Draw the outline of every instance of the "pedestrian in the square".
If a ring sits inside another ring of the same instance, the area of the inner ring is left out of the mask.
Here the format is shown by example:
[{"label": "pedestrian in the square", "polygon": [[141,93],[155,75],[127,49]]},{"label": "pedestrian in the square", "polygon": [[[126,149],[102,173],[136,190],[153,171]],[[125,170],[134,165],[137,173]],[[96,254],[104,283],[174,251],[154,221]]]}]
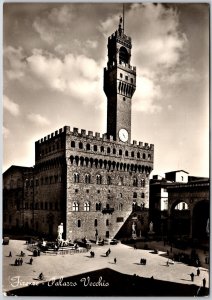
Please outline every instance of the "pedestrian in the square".
[{"label": "pedestrian in the square", "polygon": [[109,254],[111,253],[110,247],[108,250]]},{"label": "pedestrian in the square", "polygon": [[10,251],[9,253],[9,257],[12,257],[12,252]]},{"label": "pedestrian in the square", "polygon": [[206,279],[204,277],[203,282],[203,288],[205,288],[206,284]]},{"label": "pedestrian in the square", "polygon": [[115,257],[114,260],[115,265],[117,261]]},{"label": "pedestrian in the square", "polygon": [[33,261],[32,257],[31,256],[30,261],[31,266]]},{"label": "pedestrian in the square", "polygon": [[18,260],[16,258],[15,262],[15,266],[19,265],[18,264]]},{"label": "pedestrian in the square", "polygon": [[190,275],[191,277],[191,281],[194,281],[194,275],[193,271]]},{"label": "pedestrian in the square", "polygon": [[198,267],[197,272],[197,276],[201,275],[200,274],[200,269]]},{"label": "pedestrian in the square", "polygon": [[169,268],[169,260],[167,260],[167,263],[166,263]]}]

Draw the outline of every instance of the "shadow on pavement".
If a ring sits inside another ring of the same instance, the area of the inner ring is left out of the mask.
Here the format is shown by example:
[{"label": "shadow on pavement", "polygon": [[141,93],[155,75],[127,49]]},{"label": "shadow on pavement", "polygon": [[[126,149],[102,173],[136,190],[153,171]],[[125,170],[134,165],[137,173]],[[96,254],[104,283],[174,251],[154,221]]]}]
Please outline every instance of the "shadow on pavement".
[{"label": "shadow on pavement", "polygon": [[193,296],[205,296],[209,294],[209,288],[201,288],[193,284],[182,284],[158,280],[151,278],[145,278],[135,275],[127,275],[107,268],[99,270],[86,273],[75,276],[57,279],[52,279],[47,282],[39,283],[7,292],[7,296]]}]

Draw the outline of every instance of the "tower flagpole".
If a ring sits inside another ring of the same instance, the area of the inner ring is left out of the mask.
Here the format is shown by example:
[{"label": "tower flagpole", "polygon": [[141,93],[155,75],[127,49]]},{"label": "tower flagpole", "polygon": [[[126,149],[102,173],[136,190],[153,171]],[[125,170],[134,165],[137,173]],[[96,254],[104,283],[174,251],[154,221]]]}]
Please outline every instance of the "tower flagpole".
[{"label": "tower flagpole", "polygon": [[124,32],[124,2],[123,4],[123,34]]}]

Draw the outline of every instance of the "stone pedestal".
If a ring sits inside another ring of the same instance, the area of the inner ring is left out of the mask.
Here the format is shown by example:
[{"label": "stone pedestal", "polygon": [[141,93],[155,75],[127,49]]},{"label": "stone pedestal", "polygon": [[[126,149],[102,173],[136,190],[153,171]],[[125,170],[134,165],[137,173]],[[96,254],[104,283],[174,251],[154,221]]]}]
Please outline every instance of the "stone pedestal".
[{"label": "stone pedestal", "polygon": [[133,239],[137,239],[137,237],[136,233],[132,233],[132,237]]},{"label": "stone pedestal", "polygon": [[151,240],[153,240],[155,236],[155,232],[153,231],[149,231],[148,234],[148,238]]}]

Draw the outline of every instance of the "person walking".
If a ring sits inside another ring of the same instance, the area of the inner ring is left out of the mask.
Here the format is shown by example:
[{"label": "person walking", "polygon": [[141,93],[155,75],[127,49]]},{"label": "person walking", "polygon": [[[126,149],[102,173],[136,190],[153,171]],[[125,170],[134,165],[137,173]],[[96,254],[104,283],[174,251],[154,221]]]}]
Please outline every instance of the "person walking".
[{"label": "person walking", "polygon": [[118,259],[114,258],[114,264],[116,264],[117,260]]},{"label": "person walking", "polygon": [[16,258],[15,262],[15,266],[19,265],[18,264],[18,260]]},{"label": "person walking", "polygon": [[194,275],[193,271],[190,275],[191,277],[191,281],[194,281]]},{"label": "person walking", "polygon": [[200,269],[198,267],[197,272],[197,276],[201,275],[200,274]]},{"label": "person walking", "polygon": [[9,253],[9,257],[12,257],[12,252],[10,251]]},{"label": "person walking", "polygon": [[169,259],[168,259],[166,264],[167,266],[168,268],[169,266]]},{"label": "person walking", "polygon": [[32,257],[31,256],[30,261],[31,266],[33,261]]}]

